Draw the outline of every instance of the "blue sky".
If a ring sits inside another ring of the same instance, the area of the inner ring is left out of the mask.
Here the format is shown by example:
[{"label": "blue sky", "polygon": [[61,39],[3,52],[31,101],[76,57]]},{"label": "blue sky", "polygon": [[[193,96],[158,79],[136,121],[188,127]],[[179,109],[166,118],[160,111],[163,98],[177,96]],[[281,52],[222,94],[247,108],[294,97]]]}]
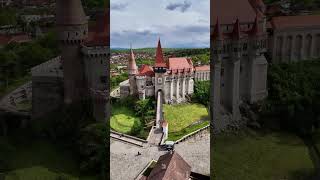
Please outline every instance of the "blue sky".
[{"label": "blue sky", "polygon": [[133,48],[152,47],[156,46],[158,37],[160,37],[163,48],[184,47],[194,48],[201,47],[209,47],[210,41],[209,14],[210,16],[209,0],[129,0],[111,0],[111,47],[114,48],[118,47],[123,48],[128,48],[132,42]]}]

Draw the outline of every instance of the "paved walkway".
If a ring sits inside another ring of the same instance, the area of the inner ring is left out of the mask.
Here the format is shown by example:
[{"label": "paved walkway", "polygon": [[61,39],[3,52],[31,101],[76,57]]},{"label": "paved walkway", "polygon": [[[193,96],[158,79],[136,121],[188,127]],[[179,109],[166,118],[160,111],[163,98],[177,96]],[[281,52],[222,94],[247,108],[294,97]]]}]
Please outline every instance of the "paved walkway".
[{"label": "paved walkway", "polygon": [[141,147],[143,147],[147,145],[147,143],[145,142],[143,142],[139,140],[137,140],[128,136],[128,135],[117,133],[111,132],[110,135],[110,137],[114,140],[120,141],[124,143],[129,143],[127,144],[135,145]]},{"label": "paved walkway", "polygon": [[[125,143],[111,139],[110,149],[110,164],[111,168],[110,170],[111,180],[130,180],[135,178],[144,168],[152,159],[157,160],[162,155],[166,153],[166,151],[161,151],[158,147],[149,145],[142,147],[135,146]],[[206,131],[204,132],[176,145],[175,149],[192,167],[192,171],[204,174],[210,174],[210,134]],[[142,154],[137,157],[138,151]]]}]

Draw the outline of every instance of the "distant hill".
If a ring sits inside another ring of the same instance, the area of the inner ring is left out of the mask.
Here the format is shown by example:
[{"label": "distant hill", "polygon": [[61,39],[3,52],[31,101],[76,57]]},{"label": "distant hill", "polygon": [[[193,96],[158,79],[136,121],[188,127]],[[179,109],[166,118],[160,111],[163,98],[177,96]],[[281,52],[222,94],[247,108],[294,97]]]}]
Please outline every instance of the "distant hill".
[{"label": "distant hill", "polygon": [[[166,53],[180,52],[184,52],[184,54],[190,54],[186,52],[190,52],[192,54],[200,54],[204,53],[209,52],[209,48],[163,48],[163,52]],[[140,48],[138,49],[132,49],[137,53],[146,53],[155,54],[156,52],[156,48]],[[129,50],[130,49],[122,48],[111,48],[111,53],[128,52]]]}]

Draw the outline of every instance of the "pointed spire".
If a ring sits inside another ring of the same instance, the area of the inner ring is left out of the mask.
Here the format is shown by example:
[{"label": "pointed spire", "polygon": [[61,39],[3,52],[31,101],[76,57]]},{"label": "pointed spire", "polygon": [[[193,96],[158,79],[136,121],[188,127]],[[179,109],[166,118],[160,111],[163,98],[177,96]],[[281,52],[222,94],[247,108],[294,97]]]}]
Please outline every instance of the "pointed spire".
[{"label": "pointed spire", "polygon": [[56,20],[58,25],[74,25],[85,24],[87,23],[87,19],[82,6],[81,0],[57,0],[56,7],[56,15],[57,13]]},{"label": "pointed spire", "polygon": [[254,36],[258,34],[259,34],[258,19],[258,18],[256,15],[254,23],[251,29],[251,31],[250,29],[248,33],[250,36]]},{"label": "pointed spire", "polygon": [[240,40],[240,35],[241,37],[240,32],[240,28],[239,19],[237,18],[236,22],[235,22],[233,27],[232,38],[235,40]]},{"label": "pointed spire", "polygon": [[156,59],[155,66],[158,67],[165,67],[166,65],[164,59],[162,50],[161,45],[160,38],[159,36],[158,44],[156,52]]},{"label": "pointed spire", "polygon": [[220,28],[219,18],[217,16],[217,19],[213,34],[213,40],[223,40],[223,35]]},{"label": "pointed spire", "polygon": [[134,53],[132,49],[132,45],[130,43],[130,53],[128,67],[128,71],[129,75],[136,75],[138,73],[138,69],[136,63]]}]

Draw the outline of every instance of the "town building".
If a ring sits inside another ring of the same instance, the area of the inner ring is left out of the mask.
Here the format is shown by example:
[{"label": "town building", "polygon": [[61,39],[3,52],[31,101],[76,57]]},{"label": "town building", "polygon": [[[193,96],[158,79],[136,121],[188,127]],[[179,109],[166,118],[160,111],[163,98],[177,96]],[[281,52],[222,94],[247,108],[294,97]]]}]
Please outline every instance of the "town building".
[{"label": "town building", "polygon": [[109,92],[108,85],[108,61],[110,54],[109,47],[109,12],[108,8],[103,14],[98,15],[96,27],[90,30],[89,36],[88,21],[85,14],[80,0],[71,0],[67,1],[61,0],[57,0],[57,11],[56,15],[58,36],[61,48],[61,56],[47,62],[32,69],[32,85],[33,93],[32,114],[33,118],[37,118],[50,112],[54,109],[59,107],[63,104],[69,105],[74,104],[80,104],[84,102],[91,102],[93,117],[98,121],[106,121],[107,114],[108,96]]},{"label": "town building", "polygon": [[159,38],[158,45],[156,51],[155,63],[154,66],[142,65],[139,70],[136,64],[135,57],[132,49],[129,57],[128,68],[129,79],[128,83],[121,83],[120,86],[121,96],[124,97],[131,95],[139,97],[139,99],[143,99],[154,96],[160,91],[163,93],[164,103],[169,103],[167,104],[186,102],[191,94],[193,94],[194,88],[194,77],[195,73],[198,81],[204,81],[209,80],[209,73],[210,71],[209,66],[198,67],[194,67],[191,59],[182,57],[178,58],[171,58],[165,59],[162,51],[160,39]]}]

